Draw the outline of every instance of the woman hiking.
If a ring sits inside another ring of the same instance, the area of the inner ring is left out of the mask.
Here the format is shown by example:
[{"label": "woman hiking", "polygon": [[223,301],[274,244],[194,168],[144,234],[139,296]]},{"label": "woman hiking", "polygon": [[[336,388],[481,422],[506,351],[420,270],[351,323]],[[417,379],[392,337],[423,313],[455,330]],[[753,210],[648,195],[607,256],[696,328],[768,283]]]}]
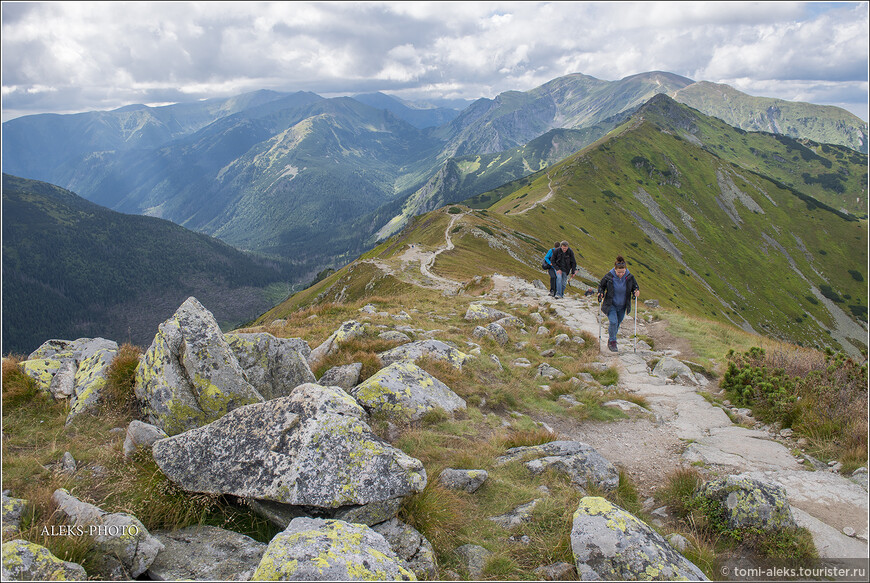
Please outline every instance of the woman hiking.
[{"label": "woman hiking", "polygon": [[549,294],[551,297],[555,297],[557,290],[557,283],[556,268],[552,265],[554,252],[558,250],[560,246],[559,242],[555,242],[552,247],[545,256],[544,260],[544,264],[548,265],[548,270],[550,278],[550,287]]},{"label": "woman hiking", "polygon": [[626,314],[631,312],[631,297],[639,297],[639,288],[633,275],[627,270],[626,263],[623,257],[618,255],[613,267],[601,280],[598,287],[598,299],[601,304],[601,310],[609,319],[609,334],[608,349],[613,352],[618,352],[616,339],[619,327]]}]

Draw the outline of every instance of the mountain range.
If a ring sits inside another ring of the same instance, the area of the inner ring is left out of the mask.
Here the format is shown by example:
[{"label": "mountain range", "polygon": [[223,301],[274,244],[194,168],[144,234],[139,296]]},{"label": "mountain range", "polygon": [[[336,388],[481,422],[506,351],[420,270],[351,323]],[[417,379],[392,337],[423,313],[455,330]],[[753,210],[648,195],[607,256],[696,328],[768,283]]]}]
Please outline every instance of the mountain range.
[{"label": "mountain range", "polygon": [[[472,103],[461,111],[419,106],[380,94],[328,99],[309,93],[256,92],[228,99],[159,107],[131,106],[110,112],[28,116],[3,123],[3,166],[9,174],[53,183],[112,210],[165,218],[190,229],[212,235],[240,249],[292,259],[302,265],[309,277],[327,267],[343,265],[382,239],[399,230],[413,216],[443,204],[460,201],[545,168],[607,134],[653,96],[662,92],[739,128],[764,131],[867,151],[867,123],[838,108],[752,97],[723,86],[661,72],[650,72],[611,82],[580,74],[562,76],[528,92],[511,91]],[[849,212],[861,214],[865,205],[853,195],[833,192],[826,203]]]},{"label": "mountain range", "polygon": [[[832,174],[843,177],[844,192],[865,192],[867,156],[845,147],[802,142],[776,134],[743,131],[658,94],[605,137],[541,171],[455,205],[442,207],[412,219],[409,225],[354,262],[304,292],[300,292],[261,317],[261,323],[288,316],[297,309],[316,304],[390,295],[411,272],[407,268],[409,249],[440,252],[431,272],[436,276],[463,282],[495,273],[547,280],[538,265],[553,241],[568,239],[576,253],[580,289],[595,288],[618,254],[624,255],[646,298],[655,299],[663,306],[748,331],[807,346],[838,349],[854,354],[867,351],[867,222],[821,201],[825,188],[812,177]],[[798,189],[785,182],[800,172],[808,177]],[[451,238],[451,248],[445,247],[445,233]]]}]

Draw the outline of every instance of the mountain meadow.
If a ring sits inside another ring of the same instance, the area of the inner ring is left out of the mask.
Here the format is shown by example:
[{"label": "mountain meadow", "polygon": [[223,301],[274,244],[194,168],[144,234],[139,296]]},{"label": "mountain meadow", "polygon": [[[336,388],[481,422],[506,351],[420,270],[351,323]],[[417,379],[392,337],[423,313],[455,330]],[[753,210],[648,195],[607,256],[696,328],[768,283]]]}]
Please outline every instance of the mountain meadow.
[{"label": "mountain meadow", "polygon": [[[836,108],[751,97],[727,87],[653,71],[610,83],[577,73],[533,89],[476,101],[461,110],[418,105],[380,94],[327,99],[311,93],[262,92],[198,103],[18,119],[3,123],[3,580],[739,580],[753,570],[828,569],[867,565],[868,191],[867,123]],[[621,254],[641,289],[611,353],[595,290]],[[562,300],[548,296],[544,254],[563,239],[573,248],[578,266]]]}]

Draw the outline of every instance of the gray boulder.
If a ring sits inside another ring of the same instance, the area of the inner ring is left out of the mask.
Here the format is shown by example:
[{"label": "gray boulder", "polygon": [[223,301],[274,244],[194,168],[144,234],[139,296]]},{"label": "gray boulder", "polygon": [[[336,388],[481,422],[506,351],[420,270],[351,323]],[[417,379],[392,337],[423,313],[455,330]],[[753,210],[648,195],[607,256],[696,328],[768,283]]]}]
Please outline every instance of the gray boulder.
[{"label": "gray boulder", "polygon": [[346,365],[336,366],[326,371],[317,383],[323,386],[337,386],[343,389],[348,390],[355,386],[359,381],[360,374],[362,369],[362,363],[352,363]]},{"label": "gray boulder", "polygon": [[98,560],[100,573],[110,578],[123,574],[133,578],[137,577],[146,571],[164,546],[151,535],[138,519],[126,513],[109,513],[91,504],[83,502],[72,496],[64,489],[59,489],[54,492],[52,499],[61,515],[67,517],[75,526],[80,527],[91,536],[100,555]]},{"label": "gray boulder", "polygon": [[249,581],[260,562],[267,546],[247,536],[220,528],[204,525],[190,527],[173,531],[156,531],[152,534],[163,544],[164,548],[149,567],[147,574],[151,580],[166,581],[196,580],[217,581]]},{"label": "gray boulder", "polygon": [[406,344],[378,354],[382,362],[387,365],[404,360],[414,361],[425,356],[433,359],[446,361],[456,368],[461,370],[462,366],[470,356],[441,341],[431,339],[418,341]]},{"label": "gray boulder", "polygon": [[388,416],[411,420],[418,420],[429,411],[439,408],[449,413],[466,409],[466,402],[442,382],[411,362],[401,361],[389,365],[348,392],[369,412],[381,412]]},{"label": "gray boulder", "polygon": [[651,375],[662,378],[672,378],[680,380],[684,380],[687,384],[694,385],[699,384],[693,372],[687,365],[680,361],[671,357],[665,356],[658,361]]},{"label": "gray boulder", "polygon": [[342,343],[365,334],[365,324],[352,320],[345,322],[320,345],[312,351],[308,358],[309,362],[315,362],[338,351]]},{"label": "gray boulder", "polygon": [[550,468],[568,475],[574,484],[581,489],[591,483],[607,492],[618,488],[619,476],[617,469],[588,444],[575,441],[554,441],[541,445],[510,448],[505,455],[496,459],[499,465],[514,461],[527,460],[524,464],[533,474],[539,474]]},{"label": "gray boulder", "polygon": [[491,337],[500,345],[503,346],[507,344],[510,340],[508,335],[505,329],[498,323],[494,322],[487,325],[486,329]]},{"label": "gray boulder", "polygon": [[2,535],[4,539],[12,538],[18,534],[20,527],[20,523],[27,506],[27,501],[23,499],[8,497],[4,491],[2,497]]},{"label": "gray boulder", "polygon": [[383,536],[366,526],[334,520],[297,518],[270,542],[264,555],[252,578],[259,581],[305,580],[346,581],[392,580],[411,581],[416,580],[414,573],[404,566]]},{"label": "gray boulder", "polygon": [[695,495],[715,501],[725,517],[730,528],[756,528],[764,530],[775,530],[796,528],[797,524],[792,514],[786,491],[781,485],[764,481],[743,474],[729,476],[707,482],[700,487]]},{"label": "gray boulder", "polygon": [[80,581],[87,580],[88,576],[83,567],[75,563],[63,561],[51,553],[47,548],[32,542],[20,539],[16,539],[2,544],[2,581]]},{"label": "gray boulder", "polygon": [[470,304],[464,317],[465,320],[470,321],[484,320],[490,322],[511,316],[510,314],[496,309],[482,303],[474,303]]},{"label": "gray boulder", "polygon": [[288,395],[297,385],[315,382],[315,377],[309,367],[307,360],[297,349],[297,345],[289,339],[280,338],[264,333],[233,333],[224,335],[248,381],[267,400]]},{"label": "gray boulder", "polygon": [[307,384],[298,386],[289,396],[242,407],[207,425],[154,443],[153,452],[155,461],[168,478],[185,490],[204,493],[225,494],[292,505],[334,509],[348,505],[361,505],[401,498],[422,490],[427,481],[422,463],[376,437],[365,421],[366,412],[341,388]]},{"label": "gray boulder", "polygon": [[457,548],[454,552],[469,573],[471,580],[481,580],[486,563],[492,555],[492,552],[482,546],[470,544],[466,544]]},{"label": "gray boulder", "polygon": [[133,420],[127,427],[125,440],[123,446],[124,457],[129,458],[139,447],[146,447],[150,448],[157,440],[168,437],[165,431],[153,425],[137,420]]},{"label": "gray boulder", "polygon": [[247,380],[245,374],[212,314],[192,296],[182,304],[173,316],[161,324],[151,346],[141,357],[136,372],[135,393],[148,422],[173,435],[210,423],[240,406],[264,401],[263,397]]},{"label": "gray boulder", "polygon": [[530,521],[532,517],[532,513],[537,504],[541,502],[541,499],[536,499],[521,505],[504,514],[490,518],[488,519],[498,524],[504,528],[509,529],[524,523]]},{"label": "gray boulder", "polygon": [[403,560],[409,569],[414,572],[418,579],[425,580],[436,580],[438,572],[437,561],[432,544],[415,529],[396,518],[392,518],[391,520],[372,526],[372,530],[382,535],[399,558]]},{"label": "gray boulder", "polygon": [[708,580],[701,570],[677,552],[672,545],[653,529],[626,511],[603,498],[589,496],[582,498],[574,515],[570,540],[579,580],[689,580],[704,581]]},{"label": "gray boulder", "polygon": [[457,490],[463,490],[469,493],[473,493],[481,487],[488,477],[488,473],[484,470],[465,470],[449,468],[445,468],[438,477],[439,483],[445,488]]},{"label": "gray boulder", "polygon": [[564,376],[563,372],[547,363],[542,363],[538,366],[536,377],[544,377],[552,380],[553,379]]},{"label": "gray boulder", "polygon": [[384,340],[390,341],[403,342],[408,342],[412,339],[405,333],[394,330],[386,331],[379,333],[378,337]]}]

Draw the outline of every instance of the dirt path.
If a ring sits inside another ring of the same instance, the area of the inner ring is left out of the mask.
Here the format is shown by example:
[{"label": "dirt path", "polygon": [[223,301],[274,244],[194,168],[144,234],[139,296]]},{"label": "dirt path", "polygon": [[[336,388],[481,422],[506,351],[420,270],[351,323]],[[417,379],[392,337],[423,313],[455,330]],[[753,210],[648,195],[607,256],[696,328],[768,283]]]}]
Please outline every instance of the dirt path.
[{"label": "dirt path", "polygon": [[[792,453],[789,447],[763,428],[752,429],[734,424],[724,410],[704,399],[699,390],[707,381],[699,376],[678,382],[653,376],[648,363],[666,356],[687,359],[693,356],[687,342],[668,333],[664,325],[626,318],[620,331],[618,355],[606,350],[606,321],[599,318],[597,301],[589,297],[568,294],[561,301],[549,297],[547,291],[518,278],[495,275],[490,296],[514,305],[553,306],[558,318],[575,331],[584,331],[601,340],[605,348],[598,360],[618,370],[619,388],[644,397],[653,415],[612,422],[573,422],[562,417],[548,416],[537,419],[551,427],[561,438],[587,442],[614,464],[627,472],[643,497],[651,495],[669,474],[682,467],[696,466],[709,476],[747,473],[781,484],[786,490],[798,524],[810,529],[822,558],[866,557],[868,552],[868,503],[866,489],[835,472],[809,472]],[[461,215],[454,215],[445,231],[445,244],[433,252],[410,247],[400,258],[403,265],[417,261],[426,286],[455,292],[462,284],[433,274],[431,270],[439,254],[454,247],[449,233]],[[655,337],[657,351],[634,351],[631,337],[636,327],[638,335]],[[844,535],[843,530],[857,532],[857,538]]]}]

